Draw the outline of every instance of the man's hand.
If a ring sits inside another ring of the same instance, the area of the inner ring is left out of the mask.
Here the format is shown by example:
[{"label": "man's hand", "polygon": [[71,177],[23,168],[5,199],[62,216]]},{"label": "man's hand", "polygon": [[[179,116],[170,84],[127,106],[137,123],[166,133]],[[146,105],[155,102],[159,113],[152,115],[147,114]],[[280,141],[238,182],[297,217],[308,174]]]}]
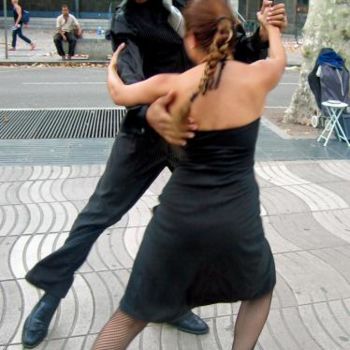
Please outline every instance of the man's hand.
[{"label": "man's hand", "polygon": [[[267,21],[268,23],[277,27],[282,31],[286,29],[288,25],[287,13],[286,12],[285,4],[281,3],[274,5],[273,6],[273,1],[268,0],[264,0],[262,4],[262,7],[260,13],[265,13],[265,11],[267,11],[268,17],[267,16]],[[260,33],[260,37],[262,41],[266,41],[268,40],[268,36],[265,27],[263,23],[259,23],[261,24]]]},{"label": "man's hand", "polygon": [[149,125],[169,143],[174,145],[185,146],[188,139],[195,137],[194,131],[197,130],[197,126],[195,122],[189,118],[186,118],[184,122],[180,124],[178,121],[176,122],[175,118],[170,115],[168,110],[168,106],[173,102],[176,96],[175,93],[170,93],[165,96],[160,98],[151,105],[148,110],[146,117]]}]

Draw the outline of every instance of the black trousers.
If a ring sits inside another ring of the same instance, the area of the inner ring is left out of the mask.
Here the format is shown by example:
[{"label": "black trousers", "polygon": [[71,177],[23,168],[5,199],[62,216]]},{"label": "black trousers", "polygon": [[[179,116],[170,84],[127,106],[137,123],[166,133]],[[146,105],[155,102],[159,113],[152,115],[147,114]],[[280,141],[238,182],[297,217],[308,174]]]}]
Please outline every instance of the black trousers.
[{"label": "black trousers", "polygon": [[17,40],[17,36],[27,43],[30,44],[32,43],[32,41],[24,35],[22,30],[23,24],[21,24],[18,28],[12,31],[12,47],[15,48],[16,48]]},{"label": "black trousers", "polygon": [[67,239],[62,247],[36,264],[26,275],[26,280],[35,286],[57,297],[62,298],[66,296],[73,282],[75,272],[85,261],[94,243],[105,229],[119,221],[124,214],[129,210],[144,193],[161,172],[168,164],[167,147],[160,137],[149,130],[144,135],[121,133],[116,137],[105,171],[87,205],[78,216]]},{"label": "black trousers", "polygon": [[[65,56],[65,53],[63,47],[63,41],[64,41],[62,36],[60,33],[56,33],[54,37],[54,41],[57,51],[57,53],[61,56]],[[75,48],[77,40],[74,34],[72,33],[65,33],[69,46],[69,50],[68,54],[71,56],[74,56],[75,50]]]}]

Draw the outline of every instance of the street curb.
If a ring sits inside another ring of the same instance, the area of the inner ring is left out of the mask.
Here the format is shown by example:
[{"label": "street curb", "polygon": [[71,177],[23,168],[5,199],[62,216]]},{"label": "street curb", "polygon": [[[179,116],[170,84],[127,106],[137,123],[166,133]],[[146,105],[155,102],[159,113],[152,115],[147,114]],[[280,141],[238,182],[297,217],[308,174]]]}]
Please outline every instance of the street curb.
[{"label": "street curb", "polygon": [[36,62],[30,61],[0,61],[0,66],[4,67],[9,66],[36,66],[40,65],[59,66],[79,66],[87,64],[94,65],[105,65],[110,61],[106,60],[98,60],[94,61],[90,60],[79,60],[65,61],[61,61],[57,60],[59,61],[34,61]]},{"label": "street curb", "polygon": [[[0,61],[0,66],[34,66],[44,64],[42,65],[63,66],[76,66],[86,64],[100,64],[98,65],[104,64],[102,65],[106,64],[110,61],[108,60],[80,60],[62,61],[56,60],[58,61]],[[288,69],[296,68],[300,68],[302,64],[289,64],[285,67]]]}]

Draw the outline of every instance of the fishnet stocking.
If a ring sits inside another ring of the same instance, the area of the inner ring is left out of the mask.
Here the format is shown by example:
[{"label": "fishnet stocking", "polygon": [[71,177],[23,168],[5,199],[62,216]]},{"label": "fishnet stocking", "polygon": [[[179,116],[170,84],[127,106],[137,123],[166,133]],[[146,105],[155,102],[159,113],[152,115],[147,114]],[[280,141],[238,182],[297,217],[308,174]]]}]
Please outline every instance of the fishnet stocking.
[{"label": "fishnet stocking", "polygon": [[95,342],[92,350],[125,350],[131,342],[137,335],[137,334],[143,330],[147,323],[143,321],[136,320],[127,315],[119,310],[116,311],[116,312],[103,328]]}]

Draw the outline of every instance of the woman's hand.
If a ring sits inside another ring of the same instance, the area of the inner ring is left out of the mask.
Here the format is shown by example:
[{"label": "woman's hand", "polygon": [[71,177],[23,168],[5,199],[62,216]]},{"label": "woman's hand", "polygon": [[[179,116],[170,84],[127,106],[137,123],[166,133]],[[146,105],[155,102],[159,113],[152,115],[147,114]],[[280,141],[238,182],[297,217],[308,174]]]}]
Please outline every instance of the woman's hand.
[{"label": "woman's hand", "polygon": [[125,43],[123,43],[119,45],[117,49],[112,56],[110,63],[111,66],[116,67],[117,65],[119,56],[122,51],[125,47],[126,46]]},{"label": "woman's hand", "polygon": [[274,26],[278,28],[282,31],[286,29],[288,25],[288,21],[287,17],[286,8],[284,3],[279,3],[273,6],[273,2],[269,0],[264,0],[262,4],[261,10],[257,13],[257,17],[261,25],[260,30],[260,36],[262,41],[268,41],[268,37],[267,28],[270,25]]},{"label": "woman's hand", "polygon": [[[272,5],[271,7],[272,2],[273,1],[264,1],[261,9],[257,14],[257,18],[261,26],[266,29],[270,24],[268,20],[271,13]],[[270,2],[271,4],[269,4]]]},{"label": "woman's hand", "polygon": [[288,20],[287,16],[286,7],[284,3],[278,3],[278,4],[271,6],[268,10],[268,23],[271,25],[278,27],[281,31],[282,32],[287,28],[288,24]]}]

